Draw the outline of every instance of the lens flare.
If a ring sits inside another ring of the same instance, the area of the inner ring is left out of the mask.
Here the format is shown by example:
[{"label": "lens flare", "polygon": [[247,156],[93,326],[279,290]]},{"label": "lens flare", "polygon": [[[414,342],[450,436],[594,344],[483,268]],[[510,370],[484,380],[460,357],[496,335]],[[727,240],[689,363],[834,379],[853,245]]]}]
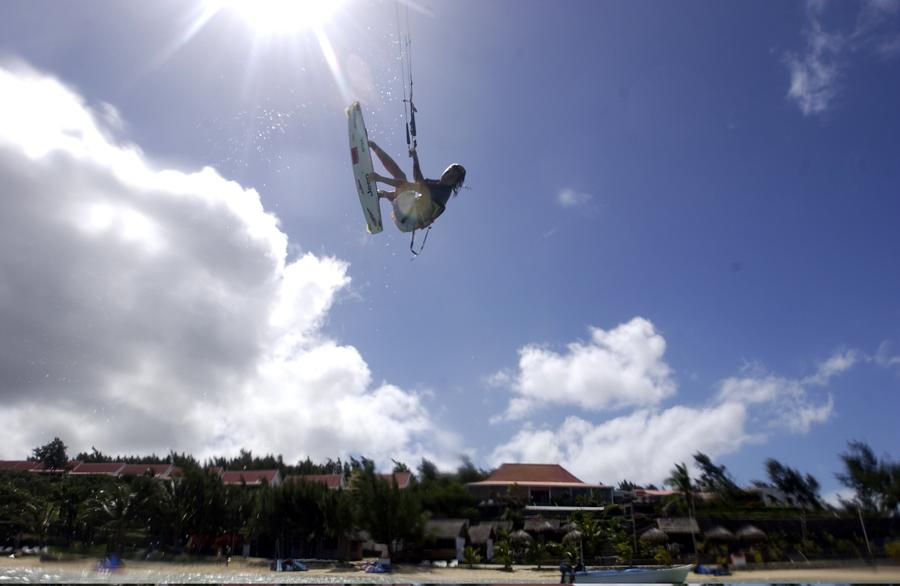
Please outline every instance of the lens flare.
[{"label": "lens flare", "polygon": [[294,33],[299,31],[319,28],[327,23],[342,4],[342,0],[220,0],[223,7],[239,16],[258,34],[269,35]]}]

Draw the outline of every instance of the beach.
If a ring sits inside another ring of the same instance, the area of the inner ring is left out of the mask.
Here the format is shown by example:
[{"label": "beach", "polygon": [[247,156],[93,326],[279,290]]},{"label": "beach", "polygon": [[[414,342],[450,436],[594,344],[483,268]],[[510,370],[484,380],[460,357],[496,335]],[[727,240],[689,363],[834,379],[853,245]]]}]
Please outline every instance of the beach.
[{"label": "beach", "polygon": [[[238,559],[227,565],[221,562],[191,563],[128,561],[125,569],[114,573],[100,573],[95,570],[96,560],[63,561],[42,561],[37,558],[0,559],[0,580],[4,583],[288,583],[374,583],[378,584],[397,583],[466,583],[470,584],[511,583],[559,584],[559,573],[555,567],[516,566],[512,573],[493,566],[445,568],[398,564],[392,574],[368,574],[354,567],[321,567],[295,573],[277,573],[269,570],[265,559]],[[779,569],[736,572],[729,576],[688,575],[688,583],[900,583],[900,565],[869,566],[853,565],[844,567]]]}]

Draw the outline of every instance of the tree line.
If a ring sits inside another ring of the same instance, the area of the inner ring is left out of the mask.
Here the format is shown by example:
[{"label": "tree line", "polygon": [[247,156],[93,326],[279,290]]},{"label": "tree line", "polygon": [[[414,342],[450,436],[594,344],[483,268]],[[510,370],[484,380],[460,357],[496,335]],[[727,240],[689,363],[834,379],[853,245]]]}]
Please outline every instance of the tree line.
[{"label": "tree line", "polygon": [[[433,462],[421,460],[410,488],[401,489],[393,478],[377,474],[374,462],[364,457],[314,463],[308,459],[289,465],[279,455],[256,456],[244,449],[235,458],[213,458],[202,463],[188,454],[172,453],[164,457],[110,457],[94,449],[75,458],[85,462],[173,463],[183,469],[180,478],[162,479],[148,475],[127,477],[77,476],[59,473],[7,472],[0,474],[0,544],[49,544],[62,550],[98,553],[102,550],[146,555],[210,554],[226,548],[236,552],[246,543],[259,556],[289,555],[349,557],[348,543],[359,539],[363,530],[374,542],[386,544],[390,555],[414,556],[425,547],[424,523],[429,518],[467,519],[472,523],[500,518],[510,522],[509,532],[498,531],[497,554],[500,560],[540,559],[576,551],[559,536],[539,539],[513,538],[524,527],[524,502],[519,494],[498,494],[491,513],[468,492],[465,484],[485,479],[491,471],[478,468],[466,457],[453,472],[441,472]],[[837,507],[823,501],[817,479],[770,458],[765,465],[768,481],[756,481],[755,486],[775,488],[791,498],[790,507],[768,508],[757,503],[747,491],[739,487],[727,469],[704,454],[694,454],[692,469],[683,463],[676,464],[666,482],[676,494],[659,503],[642,507],[580,501],[584,504],[608,505],[601,515],[576,514],[567,521],[582,534],[581,550],[594,557],[612,553],[622,562],[643,554],[665,562],[670,552],[645,548],[636,538],[657,517],[725,518],[749,511],[764,518],[801,517],[802,521],[858,515],[890,520],[881,541],[897,537],[893,519],[898,517],[899,464],[887,458],[878,459],[867,444],[852,441],[841,457],[844,467],[838,478],[854,495]],[[323,484],[301,480],[254,488],[223,484],[214,467],[235,470],[279,469],[283,475],[342,474],[348,489],[331,490]],[[31,460],[42,462],[47,470],[63,470],[68,460],[64,443],[58,438],[33,450]],[[629,491],[647,487],[623,480],[618,488]],[[768,551],[766,557],[775,559],[787,543]],[[405,463],[395,461],[394,471],[412,471]],[[773,543],[786,537],[772,535]],[[802,533],[798,542],[811,537]]]}]

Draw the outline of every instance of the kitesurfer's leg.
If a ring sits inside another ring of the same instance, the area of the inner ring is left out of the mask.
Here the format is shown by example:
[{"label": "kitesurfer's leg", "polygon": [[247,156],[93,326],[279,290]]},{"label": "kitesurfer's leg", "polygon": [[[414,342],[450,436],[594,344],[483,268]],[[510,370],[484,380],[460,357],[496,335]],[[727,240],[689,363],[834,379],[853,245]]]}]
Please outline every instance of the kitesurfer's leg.
[{"label": "kitesurfer's leg", "polygon": [[379,198],[383,198],[389,200],[387,201],[393,202],[396,196],[396,192],[392,191],[378,190],[378,194]]},{"label": "kitesurfer's leg", "polygon": [[389,173],[396,179],[406,182],[407,178],[403,171],[396,162],[373,141],[369,141],[369,145],[371,149],[377,156]]}]

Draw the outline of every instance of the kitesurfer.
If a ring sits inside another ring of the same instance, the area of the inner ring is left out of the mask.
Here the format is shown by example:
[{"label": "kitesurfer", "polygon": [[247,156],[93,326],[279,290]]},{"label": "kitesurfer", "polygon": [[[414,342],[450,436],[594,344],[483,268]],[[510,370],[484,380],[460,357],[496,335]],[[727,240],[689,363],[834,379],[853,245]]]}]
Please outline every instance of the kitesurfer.
[{"label": "kitesurfer", "polygon": [[437,180],[425,178],[421,171],[416,150],[412,148],[409,153],[413,160],[414,179],[411,183],[401,168],[390,156],[373,141],[368,141],[369,147],[377,156],[392,177],[386,177],[374,172],[368,175],[368,179],[373,182],[379,182],[395,187],[394,191],[377,190],[379,197],[389,200],[394,208],[392,216],[397,227],[403,232],[410,232],[428,227],[443,213],[451,196],[455,196],[462,187],[466,176],[466,170],[461,164],[455,163],[448,166]]}]

